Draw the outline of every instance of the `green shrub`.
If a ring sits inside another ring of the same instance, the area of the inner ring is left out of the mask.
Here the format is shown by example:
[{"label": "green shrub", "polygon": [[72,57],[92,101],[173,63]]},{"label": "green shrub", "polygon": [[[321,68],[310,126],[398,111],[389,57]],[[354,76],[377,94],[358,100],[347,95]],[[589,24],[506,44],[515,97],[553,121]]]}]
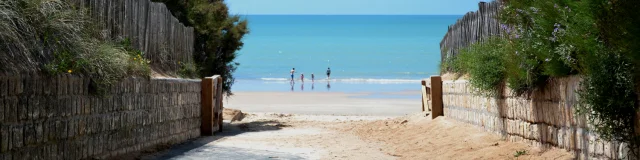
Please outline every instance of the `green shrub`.
[{"label": "green shrub", "polygon": [[221,0],[209,1],[211,0],[192,0],[188,1],[180,0],[153,0],[165,3],[171,11],[181,22],[194,27],[196,33],[194,59],[199,77],[206,77],[215,75],[219,75],[224,79],[223,88],[224,92],[228,95],[232,95],[231,87],[235,81],[233,74],[240,63],[234,62],[237,55],[236,53],[244,44],[242,40],[245,35],[249,33],[248,21],[236,15],[230,15],[227,5]]},{"label": "green shrub", "polygon": [[[584,77],[581,88],[579,92],[580,98],[579,114],[586,115],[593,126],[595,131],[606,140],[628,143],[635,152],[639,145],[639,138],[634,129],[638,100],[636,87],[640,80],[640,74],[635,70],[640,64],[640,37],[640,15],[636,14],[640,1],[620,1],[596,0],[574,1],[557,0],[549,1],[522,0],[507,2],[501,16],[504,23],[508,24],[506,37],[517,44],[516,48],[521,54],[509,59],[519,61],[509,65],[507,82],[516,90],[533,90],[542,86],[548,77],[562,77],[567,75],[580,74]],[[639,153],[631,152],[637,157]]]},{"label": "green shrub", "polygon": [[178,74],[180,77],[187,78],[193,78],[198,77],[198,73],[196,65],[193,63],[186,63],[178,62],[180,67],[179,71],[178,69]]},{"label": "green shrub", "polygon": [[96,51],[92,54],[83,54],[81,58],[85,62],[81,65],[83,73],[91,78],[94,85],[92,86],[100,93],[104,93],[108,87],[118,82],[125,77],[134,75],[141,76],[148,78],[150,74],[151,70],[149,66],[149,61],[143,58],[140,54],[136,55],[130,54],[131,52],[124,49],[124,48],[111,44],[105,43],[96,46]]},{"label": "green shrub", "polygon": [[[503,78],[517,94],[529,93],[545,85],[547,79],[579,74],[584,78],[581,86],[578,113],[586,116],[598,134],[606,140],[626,143],[631,147],[632,155],[638,157],[640,154],[636,152],[640,145],[639,137],[635,130],[638,107],[638,84],[640,84],[640,74],[637,70],[640,64],[640,17],[637,11],[640,1],[626,0],[621,1],[595,0],[574,1],[570,0],[552,0],[546,1],[526,0],[506,1],[500,14],[504,33],[503,40],[482,42],[485,44],[474,44],[463,50],[459,56],[445,60],[443,66],[447,68],[452,68],[456,71],[469,73],[473,86],[483,90],[491,90],[491,87],[498,88],[499,79]],[[503,69],[495,65],[505,65]],[[499,73],[504,73],[502,78]]]},{"label": "green shrub", "polygon": [[446,58],[444,62],[441,63],[440,68],[442,73],[450,72],[453,73],[461,73],[459,74],[465,73],[467,72],[461,62],[463,62],[458,60],[458,56],[453,56],[449,58]]},{"label": "green shrub", "polygon": [[512,48],[505,39],[495,38],[491,38],[482,43],[476,43],[467,48],[460,50],[460,54],[449,63],[451,67],[455,71],[468,73],[470,77],[470,82],[472,86],[488,94],[493,95],[498,91],[497,89],[504,81],[506,71],[505,64],[506,53]]},{"label": "green shrub", "polygon": [[514,155],[515,158],[517,158],[523,155],[527,155],[528,154],[526,150],[518,150]]},{"label": "green shrub", "polygon": [[589,123],[593,125],[593,129],[603,138],[608,140],[620,142],[625,142],[633,148],[637,148],[640,145],[637,133],[635,131],[635,123],[637,110],[638,96],[636,92],[636,87],[633,76],[635,71],[635,67],[627,57],[618,54],[607,53],[603,54],[596,54],[593,59],[592,66],[587,66],[589,72],[584,77],[581,90],[579,90],[580,100],[580,104],[578,107],[578,114],[587,115]]},{"label": "green shrub", "polygon": [[537,87],[541,86],[541,82],[542,83],[546,82],[547,76],[543,74],[543,64],[540,60],[536,58],[536,54],[531,52],[534,52],[526,49],[521,45],[525,45],[528,43],[523,43],[526,39],[514,39],[510,40],[511,47],[513,47],[511,51],[505,52],[506,60],[506,80],[508,87],[515,91],[515,95],[521,95],[527,93],[529,93]]}]

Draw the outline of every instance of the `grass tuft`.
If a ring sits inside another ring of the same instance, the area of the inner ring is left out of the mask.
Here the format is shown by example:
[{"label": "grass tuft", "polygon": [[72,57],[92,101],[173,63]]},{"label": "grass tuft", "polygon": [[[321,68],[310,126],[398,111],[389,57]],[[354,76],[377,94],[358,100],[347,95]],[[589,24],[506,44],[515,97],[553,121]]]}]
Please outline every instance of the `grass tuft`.
[{"label": "grass tuft", "polygon": [[129,75],[143,76],[148,77],[150,73],[149,61],[141,57],[142,53],[131,48],[108,40],[103,40],[90,18],[85,10],[75,8],[64,1],[56,0],[0,0],[0,48],[0,52],[7,53],[0,56],[0,71],[9,72],[24,72],[43,71],[52,75],[61,74],[81,74],[88,75],[92,80],[95,88],[106,88]]}]

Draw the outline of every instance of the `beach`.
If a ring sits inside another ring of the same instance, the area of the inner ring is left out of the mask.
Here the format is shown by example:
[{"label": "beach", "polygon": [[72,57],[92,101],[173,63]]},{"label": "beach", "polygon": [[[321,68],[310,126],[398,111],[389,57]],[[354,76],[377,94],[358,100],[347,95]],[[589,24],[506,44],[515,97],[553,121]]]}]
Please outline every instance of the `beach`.
[{"label": "beach", "polygon": [[[545,149],[522,142],[509,142],[496,134],[485,131],[481,128],[445,117],[432,118],[429,112],[420,112],[421,104],[420,99],[394,98],[390,96],[368,97],[373,93],[315,92],[236,92],[234,96],[225,99],[224,129],[211,137],[205,137],[173,147],[168,150],[149,155],[142,155],[139,159],[210,159],[214,157],[221,159],[340,159],[348,160],[355,159],[377,159],[382,160],[409,159],[574,159],[573,155],[565,150],[550,148]],[[398,95],[415,94],[415,90],[401,92],[381,92],[375,94]]]},{"label": "beach", "polygon": [[399,96],[415,95],[420,96],[420,91],[415,90],[413,91],[383,92],[360,92],[356,93],[334,92],[235,92],[233,96],[224,100],[224,106],[227,108],[232,108],[251,113],[260,112],[270,112],[290,114],[329,115],[357,115],[380,116],[400,116],[421,111],[421,102],[419,98],[395,98]]},{"label": "beach", "polygon": [[[521,142],[509,142],[499,135],[488,132],[478,127],[442,116],[433,120],[429,112],[422,112],[421,80],[432,75],[440,75],[440,42],[447,30],[447,25],[455,22],[460,16],[248,16],[252,33],[245,38],[246,45],[239,52],[237,60],[240,64],[234,74],[233,95],[222,100],[225,110],[223,130],[213,136],[200,138],[152,155],[144,155],[141,159],[342,159],[384,160],[391,159],[574,159],[573,155],[565,150],[550,148],[545,149]],[[443,79],[456,79],[458,75],[443,75]],[[325,75],[327,67],[331,67],[331,78]],[[292,81],[289,71],[294,68],[295,72]],[[315,80],[311,81],[311,74],[315,74]]]}]

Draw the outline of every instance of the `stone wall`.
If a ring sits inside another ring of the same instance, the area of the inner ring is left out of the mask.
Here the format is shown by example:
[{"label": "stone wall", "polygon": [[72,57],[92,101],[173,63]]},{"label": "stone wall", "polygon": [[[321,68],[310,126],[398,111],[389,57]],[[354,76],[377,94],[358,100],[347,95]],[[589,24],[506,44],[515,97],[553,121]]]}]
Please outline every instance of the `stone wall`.
[{"label": "stone wall", "polygon": [[128,78],[111,88],[109,94],[98,96],[90,93],[89,79],[80,76],[64,74],[59,76],[51,77],[36,75],[0,75],[0,159],[67,159],[106,158],[144,150],[162,145],[168,145],[177,143],[200,136],[201,112],[201,89],[200,80],[158,79]]},{"label": "stone wall", "polygon": [[551,80],[546,87],[527,96],[511,96],[511,90],[504,88],[504,96],[494,97],[488,97],[477,94],[467,81],[463,80],[451,81],[442,81],[444,116],[481,127],[488,131],[500,134],[511,141],[525,141],[535,146],[548,147],[552,146],[565,149],[576,153],[576,158],[585,159],[590,157],[609,158],[619,158],[620,144],[599,140],[597,135],[591,131],[585,117],[574,115],[578,96],[576,92],[580,81],[579,77],[569,77]]}]

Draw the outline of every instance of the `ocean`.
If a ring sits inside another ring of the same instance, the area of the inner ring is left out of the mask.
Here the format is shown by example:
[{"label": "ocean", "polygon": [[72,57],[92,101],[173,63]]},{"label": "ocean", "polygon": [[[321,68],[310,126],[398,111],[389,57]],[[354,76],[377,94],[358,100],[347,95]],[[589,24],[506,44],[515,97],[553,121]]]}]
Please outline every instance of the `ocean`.
[{"label": "ocean", "polygon": [[[417,15],[413,16],[405,15],[249,15],[243,17],[249,20],[250,34],[245,37],[244,41],[245,45],[240,51],[236,60],[240,65],[235,73],[236,81],[231,91],[283,91],[306,92],[390,92],[412,90],[419,90],[420,80],[439,73],[439,65],[440,57],[439,44],[447,30],[447,26],[453,23],[462,16],[454,15]],[[295,84],[289,83],[290,76],[289,72],[292,68],[296,69],[295,79],[299,79],[301,74],[305,75],[305,83],[296,80]],[[327,80],[325,75],[327,67],[331,67],[331,79]],[[311,84],[311,74],[315,75],[315,82]]]}]

